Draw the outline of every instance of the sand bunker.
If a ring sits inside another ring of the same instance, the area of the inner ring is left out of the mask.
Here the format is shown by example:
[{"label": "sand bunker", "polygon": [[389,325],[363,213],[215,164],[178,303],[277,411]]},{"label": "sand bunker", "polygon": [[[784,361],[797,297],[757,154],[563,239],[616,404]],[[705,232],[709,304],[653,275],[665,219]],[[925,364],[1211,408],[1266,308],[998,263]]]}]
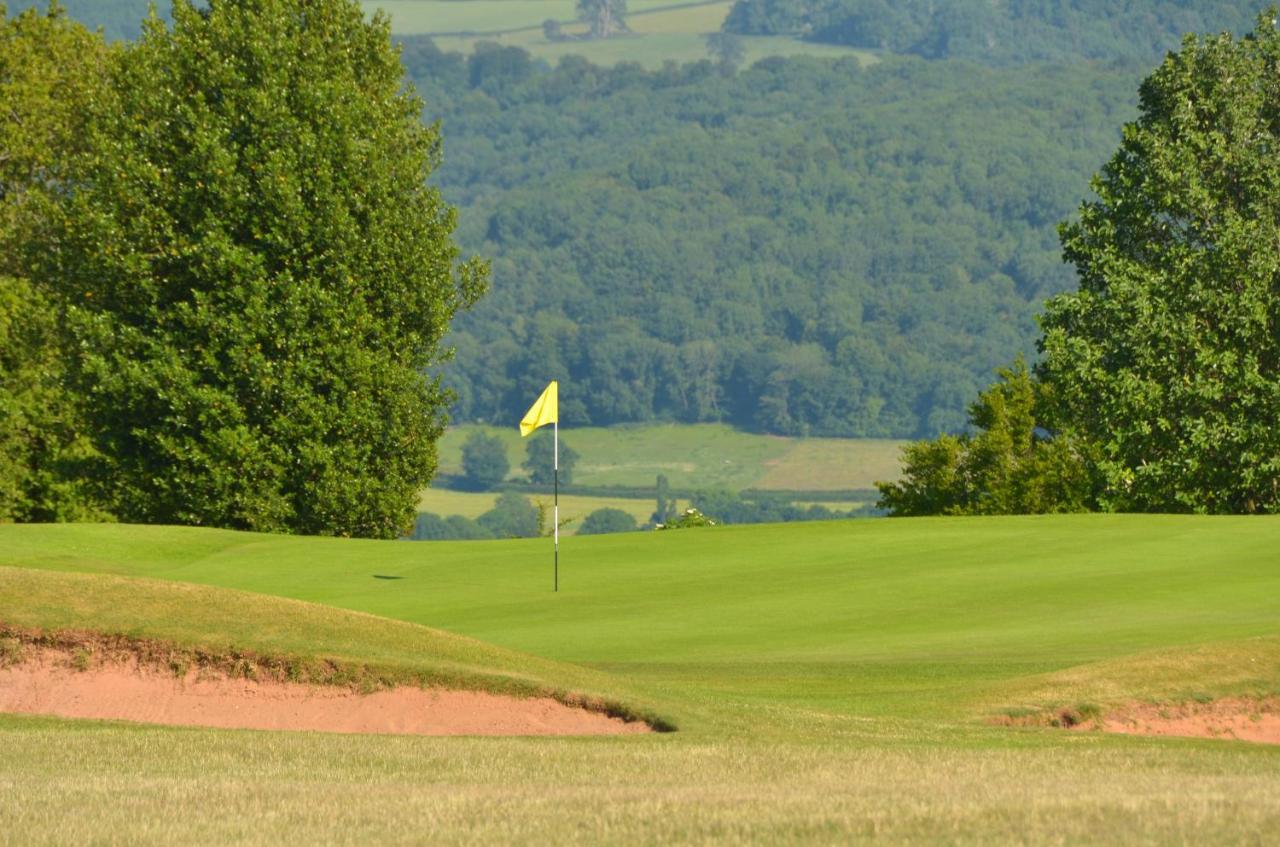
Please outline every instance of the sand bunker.
[{"label": "sand bunker", "polygon": [[344,687],[238,679],[209,669],[191,669],[180,675],[128,659],[112,658],[86,662],[84,654],[56,647],[25,645],[20,661],[0,668],[0,711],[82,718],[115,719],[162,724],[229,728],[435,735],[579,735],[650,732],[645,722],[630,722],[564,704],[550,698],[526,699],[476,692],[400,687],[362,695]]},{"label": "sand bunker", "polygon": [[1102,731],[1121,734],[1226,739],[1275,744],[1280,744],[1280,697],[1257,698],[1235,697],[1203,702],[1167,704],[1132,703],[1100,715],[1093,706],[1089,711],[1068,707],[1001,716],[990,721],[996,725],[1063,728],[1075,731]]},{"label": "sand bunker", "polygon": [[1081,724],[1078,729],[1100,728],[1108,732],[1128,734],[1232,739],[1280,745],[1280,698],[1263,699],[1225,698],[1210,702],[1167,705],[1134,704],[1112,712],[1093,724]]}]

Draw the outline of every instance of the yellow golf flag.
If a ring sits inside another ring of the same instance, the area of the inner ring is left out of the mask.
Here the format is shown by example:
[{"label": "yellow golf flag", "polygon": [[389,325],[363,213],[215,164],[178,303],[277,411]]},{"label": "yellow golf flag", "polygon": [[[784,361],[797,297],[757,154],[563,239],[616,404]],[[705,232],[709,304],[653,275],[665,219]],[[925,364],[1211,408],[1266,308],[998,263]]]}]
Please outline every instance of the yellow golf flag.
[{"label": "yellow golf flag", "polygon": [[527,437],[538,428],[550,423],[558,423],[558,382],[553,380],[530,408],[519,424],[522,437]]}]

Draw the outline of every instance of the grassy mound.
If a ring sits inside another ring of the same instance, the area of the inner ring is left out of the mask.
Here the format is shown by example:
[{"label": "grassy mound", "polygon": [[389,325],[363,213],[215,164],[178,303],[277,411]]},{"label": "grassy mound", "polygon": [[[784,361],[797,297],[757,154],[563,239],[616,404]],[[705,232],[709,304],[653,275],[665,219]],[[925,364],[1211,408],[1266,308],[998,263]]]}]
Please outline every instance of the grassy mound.
[{"label": "grassy mound", "polygon": [[257,535],[186,528],[111,526],[0,526],[1,562],[14,566],[116,574],[206,584],[321,603],[455,632],[548,659],[603,668],[658,686],[690,683],[703,701],[728,694],[748,701],[797,703],[847,713],[907,716],[950,715],[988,701],[1010,682],[1153,651],[1276,635],[1280,613],[1280,576],[1272,553],[1280,544],[1280,520],[1151,516],[1061,516],[1057,517],[834,522],[563,539],[560,594],[551,594],[551,548],[546,540],[417,544]]},{"label": "grassy mound", "polygon": [[152,664],[209,666],[233,675],[347,686],[367,690],[406,685],[480,691],[524,697],[550,696],[562,702],[630,719],[647,719],[665,729],[671,725],[608,694],[610,682],[604,675],[500,648],[470,638],[399,621],[297,601],[220,588],[98,574],[64,573],[0,567],[0,649],[0,654],[16,653],[24,643],[78,648],[90,651],[129,652]]}]

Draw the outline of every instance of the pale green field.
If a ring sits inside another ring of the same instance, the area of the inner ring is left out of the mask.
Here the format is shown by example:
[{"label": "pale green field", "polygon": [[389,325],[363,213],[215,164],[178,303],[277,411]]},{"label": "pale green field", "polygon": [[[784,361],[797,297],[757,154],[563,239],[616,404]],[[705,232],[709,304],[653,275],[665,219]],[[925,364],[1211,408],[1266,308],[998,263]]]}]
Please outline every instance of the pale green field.
[{"label": "pale green field", "polygon": [[[732,3],[714,2],[684,6],[667,0],[634,0],[628,4],[627,22],[633,34],[601,40],[548,41],[541,30],[544,20],[559,20],[566,34],[577,35],[585,29],[576,20],[574,0],[369,0],[363,4],[367,10],[383,9],[389,14],[396,35],[430,34],[442,50],[470,53],[476,41],[490,41],[521,48],[552,63],[567,55],[580,55],[602,66],[633,61],[653,70],[667,61],[690,62],[708,58],[704,36],[719,30]],[[833,45],[809,43],[788,37],[742,37],[745,65],[770,56],[853,57],[866,66],[878,60],[874,53]]]},{"label": "pale green field", "polygon": [[[380,9],[386,12],[391,20],[393,33],[397,35],[430,34],[449,32],[484,32],[507,31],[524,27],[540,28],[545,20],[554,19],[566,24],[576,21],[575,0],[363,0],[362,4],[368,13]],[[628,0],[628,8],[630,15],[675,5],[674,0]]]},{"label": "pale green field", "polygon": [[[710,58],[705,45],[705,32],[671,32],[587,41],[548,42],[539,30],[500,36],[484,36],[479,38],[437,37],[434,42],[443,50],[470,53],[475,42],[481,40],[522,48],[534,56],[554,63],[565,55],[580,55],[598,65],[607,66],[621,62],[635,62],[650,70],[660,68],[665,62],[688,63]],[[809,43],[782,36],[753,36],[741,38],[744,49],[744,67],[768,57],[856,58],[864,66],[876,62],[874,54],[834,45]]]},{"label": "pale green field", "polygon": [[[635,518],[639,526],[644,526],[656,508],[656,499],[649,498],[593,497],[563,494],[559,498],[561,520],[569,522],[561,528],[562,534],[574,535],[584,519],[592,512],[604,508],[620,509]],[[492,509],[499,494],[490,492],[465,492],[442,489],[429,489],[421,493],[418,505],[418,511],[431,512],[442,516],[459,515],[473,519]],[[536,505],[543,503],[550,509],[554,498],[549,494],[529,494],[528,499]],[[687,508],[688,501],[678,501],[678,508]]]},{"label": "pale green field", "polygon": [[486,686],[526,685],[588,691],[674,722],[678,733],[610,738],[407,738],[185,729],[0,716],[0,844],[550,843],[555,844],[1268,844],[1280,824],[1280,748],[1231,741],[1132,737],[991,725],[985,720],[1009,708],[1280,693],[1280,518],[1057,516],[1052,517],[854,521],[569,539],[562,553],[562,592],[552,595],[543,542],[402,543],[283,537],[184,528],[109,526],[0,526],[0,620],[22,625],[106,629],[193,646],[240,648],[413,669],[446,669]]},{"label": "pale green field", "polygon": [[[880,439],[800,439],[745,433],[720,424],[661,424],[604,428],[565,428],[560,435],[580,456],[573,475],[575,485],[653,487],[657,474],[665,474],[674,488],[688,490],[724,488],[736,491],[746,489],[825,491],[871,489],[878,480],[896,480],[900,475],[900,450],[906,442]],[[468,434],[478,429],[501,438],[507,447],[512,479],[525,476],[519,465],[524,460],[526,444],[514,426],[501,428],[468,426],[452,427],[440,441],[439,471],[449,474],[461,474],[461,450]]]}]

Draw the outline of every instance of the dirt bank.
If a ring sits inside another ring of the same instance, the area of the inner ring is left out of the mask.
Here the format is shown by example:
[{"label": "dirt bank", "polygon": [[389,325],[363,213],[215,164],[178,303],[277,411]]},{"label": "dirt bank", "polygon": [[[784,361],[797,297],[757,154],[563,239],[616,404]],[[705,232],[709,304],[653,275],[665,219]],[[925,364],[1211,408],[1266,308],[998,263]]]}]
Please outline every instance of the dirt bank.
[{"label": "dirt bank", "polygon": [[526,699],[479,692],[398,687],[362,694],[348,687],[235,677],[217,668],[196,665],[185,669],[157,666],[119,651],[105,655],[62,646],[26,644],[10,651],[0,665],[0,711],[82,718],[115,719],[161,724],[230,728],[436,735],[577,735],[650,732],[645,722],[628,722],[599,712],[570,706],[550,698]]}]

